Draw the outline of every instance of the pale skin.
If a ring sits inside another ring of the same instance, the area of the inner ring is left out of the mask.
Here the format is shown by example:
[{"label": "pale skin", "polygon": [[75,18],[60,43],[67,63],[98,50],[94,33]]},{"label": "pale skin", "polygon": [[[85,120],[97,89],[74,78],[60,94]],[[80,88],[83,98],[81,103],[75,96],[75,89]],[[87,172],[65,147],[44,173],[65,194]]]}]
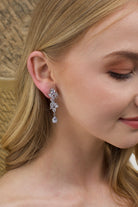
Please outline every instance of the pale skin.
[{"label": "pale skin", "polygon": [[[81,41],[76,45],[59,61],[55,63],[50,60],[46,55],[38,51],[32,52],[28,58],[27,64],[28,70],[35,84],[48,99],[49,88],[55,88],[59,95],[57,102],[59,105],[56,114],[58,118],[58,123],[54,125],[54,132],[50,139],[49,146],[42,152],[38,158],[29,165],[24,166],[8,173],[1,179],[1,187],[0,191],[1,199],[5,203],[4,192],[9,199],[9,206],[12,206],[11,199],[13,202],[13,206],[23,206],[56,207],[60,206],[89,207],[116,207],[121,205],[115,203],[112,197],[108,186],[102,176],[101,171],[103,158],[104,142],[107,142],[119,148],[129,148],[135,146],[138,142],[138,130],[132,128],[126,125],[119,120],[121,118],[138,116],[138,55],[135,62],[130,59],[116,55],[110,56],[105,58],[105,56],[112,52],[121,50],[134,52],[138,54],[138,5],[132,2],[123,9],[123,12],[130,12],[125,17],[118,21],[101,33],[95,36],[93,36],[110,24],[122,14],[122,11],[114,14],[92,30],[91,28]],[[126,80],[116,80],[107,73],[110,71],[122,74],[127,74],[134,70],[136,68],[135,74]],[[16,205],[16,200],[21,200]],[[15,180],[12,178],[16,176]]]}]

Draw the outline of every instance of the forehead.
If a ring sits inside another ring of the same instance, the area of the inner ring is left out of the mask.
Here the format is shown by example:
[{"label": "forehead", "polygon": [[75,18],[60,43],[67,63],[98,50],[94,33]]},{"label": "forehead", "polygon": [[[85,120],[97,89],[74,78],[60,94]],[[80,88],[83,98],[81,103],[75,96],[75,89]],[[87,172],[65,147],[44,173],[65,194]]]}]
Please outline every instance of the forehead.
[{"label": "forehead", "polygon": [[[123,25],[130,29],[131,24],[130,21],[131,21],[133,25],[134,23],[137,24],[137,25],[134,26],[138,26],[138,23],[137,18],[133,19],[135,18],[133,16],[137,14],[138,10],[138,1],[132,1],[134,0],[130,1],[126,4],[121,7],[116,11],[105,18],[94,26],[93,26],[88,30],[83,39],[83,41],[91,41],[95,39],[95,38],[99,36],[100,38],[107,30],[107,32],[111,32],[114,30],[118,30],[116,29],[122,28],[123,30]],[[135,19],[135,23],[134,21]]]},{"label": "forehead", "polygon": [[138,1],[134,1],[135,3],[132,3],[133,1],[130,1],[132,2],[124,6],[113,14],[109,16],[97,25],[94,26],[96,27],[91,27],[79,42],[76,43],[64,56],[60,62],[61,64],[65,64],[70,66],[73,64],[77,64],[79,63],[80,65],[84,63],[89,64],[90,61],[91,63],[92,64],[99,64],[100,62],[101,66],[107,59],[104,59],[105,56],[116,51],[131,51],[135,53],[138,53],[138,20],[137,22],[138,16],[138,5],[136,2],[138,2]]},{"label": "forehead", "polygon": [[96,27],[91,27],[80,41],[80,42],[76,44],[72,51],[71,50],[72,56],[78,54],[84,56],[84,54],[90,56],[92,55],[93,57],[96,55],[98,59],[98,57],[102,57],[102,55],[106,56],[106,54],[119,50],[129,50],[134,52],[138,52],[138,20],[137,22],[138,16],[138,4],[134,3],[136,4],[131,3],[126,5],[118,11],[117,11],[113,14],[109,16],[97,25],[94,26]]}]

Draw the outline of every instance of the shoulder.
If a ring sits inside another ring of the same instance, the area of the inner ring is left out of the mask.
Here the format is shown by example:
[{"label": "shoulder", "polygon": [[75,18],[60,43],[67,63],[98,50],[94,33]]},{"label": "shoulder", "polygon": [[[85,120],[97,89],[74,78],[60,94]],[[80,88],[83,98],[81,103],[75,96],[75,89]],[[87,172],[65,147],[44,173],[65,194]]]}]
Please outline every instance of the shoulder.
[{"label": "shoulder", "polygon": [[[26,182],[22,173],[19,172],[21,171],[14,169],[16,170],[12,170],[3,175],[0,179],[0,207],[8,207],[10,203],[10,206],[12,207],[11,203],[12,204],[15,201],[19,199],[23,199],[27,194],[27,193],[29,190],[26,185],[27,181],[26,179]],[[16,206],[15,204],[14,206]]]},{"label": "shoulder", "polygon": [[[3,176],[0,179],[0,207],[68,207],[83,207],[86,205],[81,205],[80,203],[76,202],[75,195],[73,200],[66,199],[66,200],[58,198],[57,196],[53,196],[52,194],[47,195],[47,193],[46,192],[45,196],[40,196],[40,194],[36,193],[34,195],[34,191],[37,191],[36,187],[37,186],[32,184],[27,177],[28,175],[22,171],[16,170],[14,170],[7,173]],[[30,185],[32,185],[32,188],[30,188]]]},{"label": "shoulder", "polygon": [[[30,173],[29,175],[29,171],[27,171],[22,168],[23,169],[16,169],[8,172],[3,176],[0,179],[0,207],[66,207],[64,206],[73,207],[67,204],[69,203],[66,200],[66,205],[63,204],[65,203],[60,203],[60,205],[57,204],[60,202],[56,202],[56,198],[48,196],[41,196],[41,190],[37,189],[36,186],[35,180],[34,176],[31,180],[30,176],[31,177]],[[40,191],[40,194],[37,192]]]},{"label": "shoulder", "polygon": [[10,201],[11,197],[12,199],[15,192],[14,178],[14,176],[12,180],[10,176],[9,175],[9,174],[7,174],[3,175],[0,179],[0,206],[5,203],[9,201]]},{"label": "shoulder", "polygon": [[[30,175],[28,169],[27,171],[23,169],[17,169],[10,171],[0,178],[0,207],[67,207],[65,206],[72,207],[86,207],[86,201],[84,198],[84,203],[77,202],[76,196],[74,194],[74,198],[73,200],[67,199],[62,200],[52,195],[54,194],[50,194],[44,189],[42,189],[38,187],[38,183],[39,182],[35,183],[36,177],[37,176],[33,177],[31,173]],[[113,207],[111,206],[118,207],[121,205],[117,205],[114,203],[109,195],[105,199],[104,206],[109,207],[107,206]],[[90,202],[92,205],[90,205],[91,207],[102,207],[101,203],[102,202],[98,201],[97,206],[93,205],[93,202],[92,203]],[[126,207],[130,207],[129,205],[123,205]],[[107,192],[106,188],[105,190],[104,188],[105,191]],[[130,206],[132,207],[133,205]]]}]

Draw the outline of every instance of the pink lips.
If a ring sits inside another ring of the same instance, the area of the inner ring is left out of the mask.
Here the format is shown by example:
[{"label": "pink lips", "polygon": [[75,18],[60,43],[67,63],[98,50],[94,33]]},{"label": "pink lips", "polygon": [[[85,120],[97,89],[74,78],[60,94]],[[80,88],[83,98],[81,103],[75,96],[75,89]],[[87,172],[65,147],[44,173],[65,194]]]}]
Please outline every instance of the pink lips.
[{"label": "pink lips", "polygon": [[138,129],[138,117],[134,117],[132,118],[128,118],[124,119],[122,117],[120,120],[125,124],[130,126],[135,129]]},{"label": "pink lips", "polygon": [[133,117],[131,118],[126,118],[122,120],[124,120],[137,121],[138,121],[138,117]]}]

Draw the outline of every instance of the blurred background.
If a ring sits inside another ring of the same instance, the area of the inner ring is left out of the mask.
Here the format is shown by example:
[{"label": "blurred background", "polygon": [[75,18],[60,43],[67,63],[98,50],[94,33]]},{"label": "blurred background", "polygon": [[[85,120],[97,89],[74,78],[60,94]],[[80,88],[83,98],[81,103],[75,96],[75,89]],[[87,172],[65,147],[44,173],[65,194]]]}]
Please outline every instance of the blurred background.
[{"label": "blurred background", "polygon": [[[16,105],[15,94],[14,95],[15,89],[15,70],[17,69],[23,49],[24,42],[26,37],[31,17],[32,11],[36,4],[40,0],[0,0],[0,140],[7,128],[13,116],[15,109]],[[134,154],[133,153],[129,160],[138,171],[138,166],[136,162]],[[2,150],[0,148],[1,160],[4,155]]]},{"label": "blurred background", "polygon": [[15,81],[14,74],[15,76],[15,71],[18,67],[19,62],[22,54],[24,42],[26,37],[30,21],[31,14],[34,7],[38,0],[22,0],[24,1],[16,0],[0,0],[0,138],[1,138],[9,123],[13,115],[15,108],[16,103],[14,93]]}]

